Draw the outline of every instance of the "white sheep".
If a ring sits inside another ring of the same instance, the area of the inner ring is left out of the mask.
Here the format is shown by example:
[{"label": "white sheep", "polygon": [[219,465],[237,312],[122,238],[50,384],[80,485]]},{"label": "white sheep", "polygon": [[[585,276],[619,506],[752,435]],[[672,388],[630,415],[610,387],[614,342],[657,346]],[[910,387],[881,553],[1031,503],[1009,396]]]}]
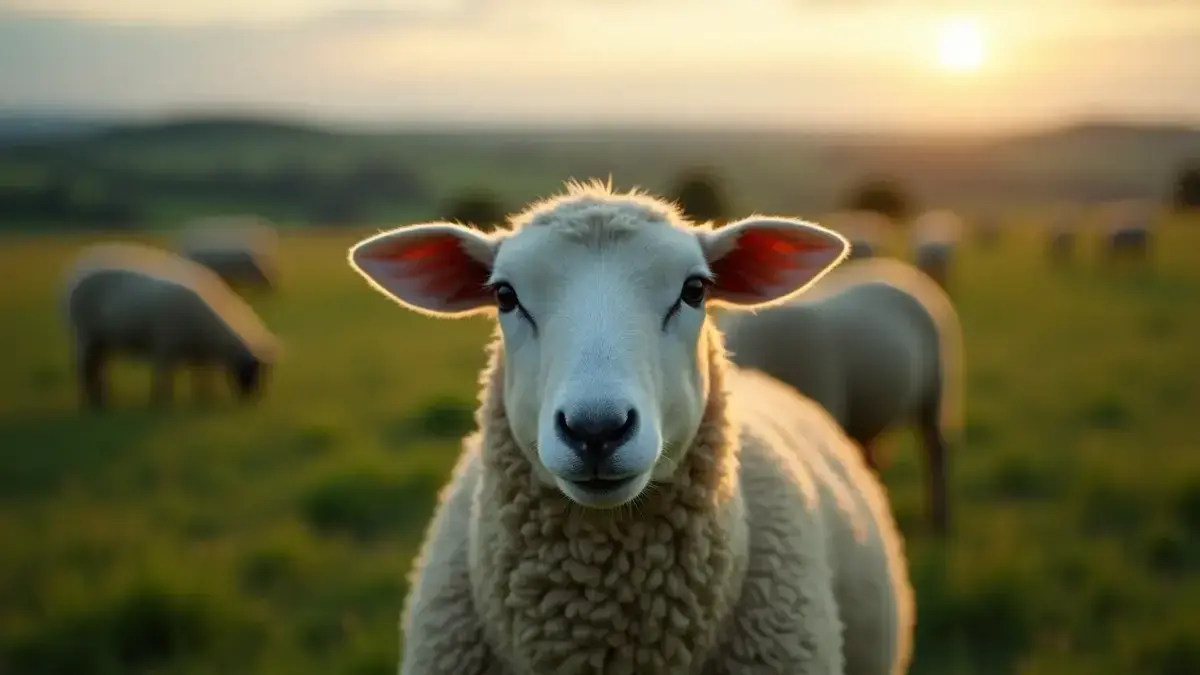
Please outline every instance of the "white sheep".
[{"label": "white sheep", "polygon": [[957,242],[961,239],[962,221],[953,211],[939,209],[925,212],[913,222],[910,235],[914,262],[917,268],[937,282],[943,289],[947,288]]},{"label": "white sheep", "polygon": [[947,497],[947,445],[962,433],[963,349],[960,321],[948,295],[926,275],[898,259],[879,258],[841,265],[810,290],[784,304],[758,312],[725,314],[720,321],[733,362],[742,367],[759,369],[788,384],[823,406],[841,425],[861,446],[868,465],[877,470],[884,464],[880,444],[886,432],[902,425],[915,425],[926,452],[928,506],[930,519],[937,533],[947,532],[949,516]]},{"label": "white sheep", "polygon": [[185,227],[177,242],[177,249],[181,255],[214,271],[230,286],[240,289],[267,291],[273,290],[278,285],[278,234],[265,220],[251,216],[203,217],[193,221]]},{"label": "white sheep", "polygon": [[244,400],[258,395],[278,351],[278,341],[249,306],[210,270],[166,251],[130,242],[93,245],[82,252],[70,267],[63,298],[65,317],[70,331],[85,406],[104,407],[108,395],[104,371],[111,356],[124,355],[150,359],[154,368],[152,399],[163,405],[171,399],[175,367],[186,365],[197,367],[197,392],[206,393],[207,369],[216,365],[227,368],[237,391]]},{"label": "white sheep", "polygon": [[688,224],[670,204],[640,193],[615,194],[604,184],[569,184],[566,194],[533,205],[492,235],[445,222],[403,227],[366,239],[350,249],[350,264],[379,291],[410,310],[443,318],[492,313],[499,324],[481,384],[478,433],[469,436],[414,565],[402,626],[405,638],[401,674],[520,675],[525,673],[682,675],[750,673],[893,675],[907,670],[915,611],[902,543],[881,485],[833,419],[816,404],[764,374],[732,368],[706,307],[757,307],[784,300],[822,275],[846,256],[847,241],[831,231],[803,221],[757,216],[714,229]]}]

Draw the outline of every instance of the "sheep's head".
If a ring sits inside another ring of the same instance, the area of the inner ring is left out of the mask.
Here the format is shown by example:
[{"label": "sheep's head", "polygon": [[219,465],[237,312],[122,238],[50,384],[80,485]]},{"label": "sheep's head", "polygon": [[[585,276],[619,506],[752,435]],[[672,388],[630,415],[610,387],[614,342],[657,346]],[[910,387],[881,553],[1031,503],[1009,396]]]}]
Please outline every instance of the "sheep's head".
[{"label": "sheep's head", "polygon": [[701,421],[709,390],[705,326],[708,308],[720,305],[752,308],[780,302],[807,286],[845,258],[849,246],[842,236],[808,222],[776,217],[751,217],[717,230],[689,225],[669,204],[638,193],[613,194],[602,185],[571,185],[567,194],[535,205],[513,219],[513,228],[488,235],[451,223],[432,223],[399,228],[362,241],[350,250],[350,264],[381,292],[414,311],[446,318],[494,312],[501,328],[505,357],[503,402],[514,436],[541,479],[584,507],[611,508],[635,499],[651,481],[670,482]]}]

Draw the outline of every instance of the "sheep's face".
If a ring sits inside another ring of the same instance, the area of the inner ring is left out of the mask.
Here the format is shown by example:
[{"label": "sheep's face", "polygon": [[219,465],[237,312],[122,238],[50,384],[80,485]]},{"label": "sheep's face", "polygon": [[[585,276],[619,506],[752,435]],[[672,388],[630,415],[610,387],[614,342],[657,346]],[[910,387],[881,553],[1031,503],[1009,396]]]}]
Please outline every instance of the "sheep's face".
[{"label": "sheep's face", "polygon": [[495,312],[504,341],[504,405],[513,435],[540,479],[587,507],[610,508],[635,500],[651,482],[670,482],[700,423],[708,396],[708,355],[704,338],[708,306],[719,303],[753,307],[780,301],[805,286],[843,259],[849,247],[840,236],[811,224],[780,218],[752,218],[715,231],[687,226],[666,204],[634,195],[572,195],[535,207],[518,219],[518,228],[491,236],[446,223],[398,229],[364,241],[351,251],[352,265],[389,296],[418,311],[456,317],[481,311]]}]

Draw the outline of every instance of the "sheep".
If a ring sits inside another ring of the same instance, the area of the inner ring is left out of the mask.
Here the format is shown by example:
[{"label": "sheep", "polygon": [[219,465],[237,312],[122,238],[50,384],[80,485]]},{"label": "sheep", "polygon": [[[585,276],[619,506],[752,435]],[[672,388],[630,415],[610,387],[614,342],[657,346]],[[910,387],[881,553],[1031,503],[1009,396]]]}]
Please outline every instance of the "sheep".
[{"label": "sheep", "polygon": [[874,257],[878,254],[879,243],[890,228],[890,220],[885,216],[876,212],[859,210],[836,212],[826,217],[825,221],[829,227],[846,237],[850,241],[851,249],[848,260],[856,260]]},{"label": "sheep", "polygon": [[163,250],[134,243],[96,244],[84,250],[69,268],[63,299],[65,317],[71,336],[84,407],[105,408],[108,396],[104,372],[110,356],[125,355],[150,359],[154,368],[151,402],[163,406],[172,398],[174,368],[186,364],[197,368],[195,383],[198,395],[207,394],[208,368],[221,365],[228,369],[235,390],[244,402],[257,397],[279,350],[278,341],[249,306],[210,270]]},{"label": "sheep", "polygon": [[878,472],[884,463],[879,443],[888,430],[903,424],[915,425],[926,452],[928,513],[935,532],[942,536],[948,531],[947,446],[962,433],[963,353],[961,326],[952,302],[943,290],[918,270],[899,260],[882,258],[844,264],[825,277],[815,288],[788,302],[755,314],[725,314],[720,323],[734,364],[764,371],[822,405],[861,447],[868,466]]},{"label": "sheep", "polygon": [[937,282],[944,289],[948,288],[950,269],[954,259],[955,243],[960,239],[962,226],[959,217],[951,211],[943,210],[935,210],[924,213],[913,222],[911,236],[914,262],[917,268]]},{"label": "sheep", "polygon": [[1104,249],[1107,262],[1114,265],[1124,258],[1142,263],[1147,262],[1150,254],[1151,234],[1150,229],[1151,213],[1149,209],[1136,203],[1120,203],[1113,208],[1104,238]]},{"label": "sheep", "polygon": [[496,326],[481,382],[476,431],[468,435],[412,569],[401,625],[405,639],[400,674],[515,675],[526,673],[683,675],[747,673],[900,674],[910,663],[914,605],[903,545],[881,485],[833,419],[815,403],[763,373],[739,370],[730,364],[707,309],[763,307],[801,291],[845,258],[849,242],[830,230],[796,219],[754,216],[717,228],[689,223],[670,203],[640,191],[614,193],[610,185],[568,183],[565,193],[537,202],[488,235],[453,223],[427,223],[394,229],[360,241],[349,250],[349,263],[374,289],[409,310],[436,317],[496,316]]},{"label": "sheep", "polygon": [[184,257],[210,268],[232,287],[245,290],[270,291],[278,285],[278,236],[275,230],[263,220],[249,216],[203,217],[186,226],[177,243],[177,250]]},{"label": "sheep", "polygon": [[1051,265],[1060,266],[1069,263],[1074,254],[1078,238],[1078,231],[1081,219],[1079,210],[1063,203],[1051,211],[1047,254]]}]

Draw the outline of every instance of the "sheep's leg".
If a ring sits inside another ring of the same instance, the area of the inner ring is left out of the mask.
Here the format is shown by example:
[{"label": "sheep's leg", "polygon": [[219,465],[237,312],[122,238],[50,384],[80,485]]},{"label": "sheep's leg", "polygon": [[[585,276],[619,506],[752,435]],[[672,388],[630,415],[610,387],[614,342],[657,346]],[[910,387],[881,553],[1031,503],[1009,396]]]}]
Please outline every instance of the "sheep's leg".
[{"label": "sheep's leg", "polygon": [[105,373],[105,353],[102,345],[92,341],[78,343],[76,347],[83,406],[95,409],[103,409],[107,402],[107,385]]},{"label": "sheep's leg", "polygon": [[940,424],[940,396],[935,396],[922,407],[919,415],[918,426],[926,452],[928,480],[927,485],[929,515],[934,529],[940,535],[945,535],[949,528],[949,519],[947,497],[947,461],[948,457],[947,446]]},{"label": "sheep's leg", "polygon": [[151,402],[155,407],[164,407],[169,405],[173,396],[175,363],[170,359],[163,357],[159,357],[154,360],[153,367],[153,376]]}]

